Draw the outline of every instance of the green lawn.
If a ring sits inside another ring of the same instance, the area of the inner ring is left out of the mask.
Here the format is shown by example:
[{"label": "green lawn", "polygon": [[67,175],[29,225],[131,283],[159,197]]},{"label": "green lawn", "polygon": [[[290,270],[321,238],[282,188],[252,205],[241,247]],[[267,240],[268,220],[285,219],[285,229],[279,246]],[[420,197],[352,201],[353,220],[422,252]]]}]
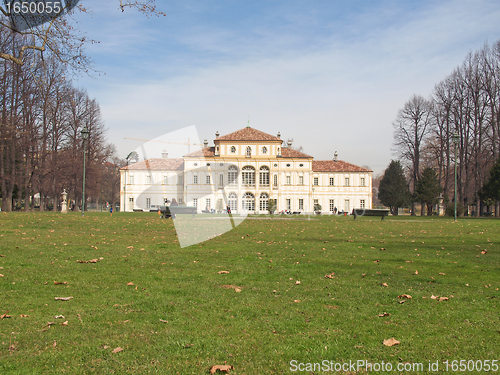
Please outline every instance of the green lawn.
[{"label": "green lawn", "polygon": [[[474,367],[500,361],[500,221],[496,219],[460,219],[458,223],[449,218],[406,217],[373,218],[317,217],[299,220],[281,216],[268,221],[250,217],[234,230],[204,243],[181,249],[178,244],[172,220],[159,219],[157,214],[89,213],[83,218],[78,213],[6,213],[0,212],[0,316],[7,314],[0,322],[0,374],[111,373],[208,374],[211,366],[226,363],[235,367],[231,374],[261,374],[324,373],[318,370],[300,371],[309,363],[346,363],[364,360],[374,364],[423,363],[424,372],[395,371],[391,373],[444,373],[446,361],[460,360],[474,360]],[[382,342],[393,337],[401,343],[390,348]],[[439,371],[428,372],[429,362],[439,361]],[[74,297],[67,302],[55,297]],[[441,301],[430,296],[449,298]],[[412,299],[397,298],[405,294]]]}]

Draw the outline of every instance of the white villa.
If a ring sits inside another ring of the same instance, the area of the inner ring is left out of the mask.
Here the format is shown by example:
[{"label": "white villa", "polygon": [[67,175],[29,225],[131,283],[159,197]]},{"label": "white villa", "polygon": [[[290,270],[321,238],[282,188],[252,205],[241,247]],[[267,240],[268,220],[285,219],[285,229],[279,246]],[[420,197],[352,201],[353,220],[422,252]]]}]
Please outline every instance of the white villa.
[{"label": "white villa", "polygon": [[247,126],[247,127],[221,137],[217,131],[213,147],[209,147],[206,140],[202,149],[185,155],[181,158],[169,158],[165,152],[162,158],[155,158],[137,162],[121,169],[121,207],[123,211],[144,210],[153,210],[175,199],[181,205],[197,207],[199,212],[210,210],[222,211],[228,205],[234,214],[244,210],[250,213],[268,213],[269,200],[273,199],[276,204],[276,211],[288,210],[292,212],[313,213],[315,205],[320,204],[322,213],[331,213],[335,210],[350,212],[354,208],[372,208],[372,171],[337,159],[336,154],[333,160],[316,160],[311,156],[291,148],[291,144],[284,146],[279,134],[274,136]]}]

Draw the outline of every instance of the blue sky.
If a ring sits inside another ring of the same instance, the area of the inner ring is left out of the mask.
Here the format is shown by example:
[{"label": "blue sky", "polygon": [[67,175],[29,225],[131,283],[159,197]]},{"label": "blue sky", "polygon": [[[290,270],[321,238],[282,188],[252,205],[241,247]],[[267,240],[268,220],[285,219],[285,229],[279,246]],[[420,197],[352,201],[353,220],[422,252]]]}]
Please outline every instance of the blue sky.
[{"label": "blue sky", "polygon": [[311,0],[263,1],[195,0],[157,1],[158,7],[168,16],[148,18],[133,10],[119,11],[118,0],[81,0],[81,5],[93,10],[93,15],[77,15],[79,29],[100,43],[88,44],[87,51],[95,62],[95,69],[103,73],[81,78],[75,83],[100,103],[110,142],[115,143],[121,158],[141,144],[123,137],[152,139],[172,131],[195,125],[201,140],[207,138],[212,145],[215,131],[226,134],[246,126],[249,118],[251,127],[273,134],[280,131],[284,139],[290,138],[316,159],[331,159],[337,150],[339,159],[372,168],[376,174],[384,171],[392,157],[392,124],[398,111],[414,93],[428,98],[434,86],[461,64],[468,53],[500,39],[500,4],[497,0],[449,1],[335,1]]}]

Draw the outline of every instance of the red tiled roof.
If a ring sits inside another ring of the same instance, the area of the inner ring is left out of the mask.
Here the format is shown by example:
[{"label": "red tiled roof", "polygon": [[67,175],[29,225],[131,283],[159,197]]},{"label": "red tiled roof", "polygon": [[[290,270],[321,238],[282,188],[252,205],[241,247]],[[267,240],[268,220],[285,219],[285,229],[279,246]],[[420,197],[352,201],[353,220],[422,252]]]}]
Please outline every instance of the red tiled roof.
[{"label": "red tiled roof", "polygon": [[160,158],[154,158],[131,164],[128,166],[121,168],[123,170],[182,170],[184,169],[184,160],[177,158],[168,159]]},{"label": "red tiled roof", "polygon": [[313,157],[304,153],[293,149],[287,148],[282,148],[281,153],[283,158],[311,158]]},{"label": "red tiled roof", "polygon": [[340,160],[335,161],[333,160],[327,160],[323,161],[312,161],[312,168],[313,172],[373,172],[369,169],[363,168],[350,163],[345,162]]},{"label": "red tiled roof", "polygon": [[244,128],[220,137],[216,138],[215,141],[275,141],[282,142],[282,140],[276,136],[271,135],[250,127],[246,127]]},{"label": "red tiled roof", "polygon": [[185,157],[211,157],[215,156],[215,147],[208,147],[190,153],[186,155],[183,156]]}]

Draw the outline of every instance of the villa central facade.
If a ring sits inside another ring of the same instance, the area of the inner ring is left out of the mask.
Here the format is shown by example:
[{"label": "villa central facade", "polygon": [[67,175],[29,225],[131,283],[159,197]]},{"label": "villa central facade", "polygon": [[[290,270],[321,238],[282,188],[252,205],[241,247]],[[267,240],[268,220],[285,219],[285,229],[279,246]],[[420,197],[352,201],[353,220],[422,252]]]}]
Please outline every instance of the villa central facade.
[{"label": "villa central facade", "polygon": [[291,148],[291,144],[284,146],[279,134],[275,136],[247,127],[223,136],[215,133],[214,146],[209,147],[206,140],[203,149],[187,154],[183,158],[169,159],[165,153],[162,158],[150,159],[135,163],[121,169],[121,206],[124,211],[143,210],[152,210],[175,199],[179,204],[197,207],[199,212],[210,210],[223,211],[228,205],[233,213],[244,211],[251,213],[268,213],[269,200],[273,199],[276,204],[276,211],[288,210],[292,212],[313,213],[315,205],[320,205],[322,213],[331,213],[335,210],[350,212],[354,208],[371,208],[372,171],[340,160],[329,160],[317,161],[311,156]]}]

